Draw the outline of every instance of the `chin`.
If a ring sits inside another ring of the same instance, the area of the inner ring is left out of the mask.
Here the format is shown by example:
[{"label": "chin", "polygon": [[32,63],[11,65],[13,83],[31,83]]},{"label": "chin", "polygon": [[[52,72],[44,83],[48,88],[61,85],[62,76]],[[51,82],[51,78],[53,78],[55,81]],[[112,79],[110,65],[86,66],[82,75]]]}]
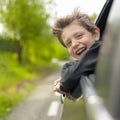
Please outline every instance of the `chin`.
[{"label": "chin", "polygon": [[81,56],[77,56],[76,59],[79,60],[80,60]]}]

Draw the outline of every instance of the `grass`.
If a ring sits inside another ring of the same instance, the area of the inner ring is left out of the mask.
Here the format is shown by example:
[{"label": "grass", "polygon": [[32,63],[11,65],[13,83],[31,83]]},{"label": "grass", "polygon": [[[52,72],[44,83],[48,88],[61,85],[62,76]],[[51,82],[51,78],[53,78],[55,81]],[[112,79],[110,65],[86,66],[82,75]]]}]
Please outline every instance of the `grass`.
[{"label": "grass", "polygon": [[11,112],[13,107],[20,102],[29,95],[29,94],[35,87],[35,85],[29,84],[30,85],[18,86],[11,86],[7,89],[1,90],[0,95],[0,118],[3,118]]},{"label": "grass", "polygon": [[64,109],[63,113],[62,120],[86,120],[85,109],[85,104],[83,100],[79,100],[81,101],[74,103],[76,102],[69,101],[71,100],[66,99],[64,105]]},{"label": "grass", "polygon": [[[5,53],[1,53],[0,64],[0,118],[4,118],[13,110],[14,106],[18,104],[29,95],[31,91],[33,91],[38,83],[39,82],[43,79],[41,78],[44,77],[49,74],[53,71],[53,65],[50,64],[50,65],[43,69],[40,69],[40,66],[37,66],[29,64],[18,64],[17,59],[16,61],[16,56],[14,55],[9,54]],[[47,72],[46,70],[47,68]]]}]

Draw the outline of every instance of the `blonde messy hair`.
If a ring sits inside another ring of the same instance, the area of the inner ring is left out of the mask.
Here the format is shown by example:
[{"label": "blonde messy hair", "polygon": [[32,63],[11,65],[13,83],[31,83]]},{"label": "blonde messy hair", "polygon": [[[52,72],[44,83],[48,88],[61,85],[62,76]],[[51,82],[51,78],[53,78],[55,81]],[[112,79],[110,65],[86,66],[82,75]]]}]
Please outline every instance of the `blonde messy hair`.
[{"label": "blonde messy hair", "polygon": [[80,26],[82,26],[87,30],[92,33],[94,33],[94,31],[96,27],[96,25],[94,23],[87,14],[85,14],[81,13],[78,9],[75,9],[73,13],[70,15],[65,16],[56,20],[56,21],[53,28],[52,29],[53,35],[57,37],[61,44],[65,47],[66,47],[64,43],[63,42],[62,37],[61,37],[63,29],[69,25],[74,21],[77,21]]}]

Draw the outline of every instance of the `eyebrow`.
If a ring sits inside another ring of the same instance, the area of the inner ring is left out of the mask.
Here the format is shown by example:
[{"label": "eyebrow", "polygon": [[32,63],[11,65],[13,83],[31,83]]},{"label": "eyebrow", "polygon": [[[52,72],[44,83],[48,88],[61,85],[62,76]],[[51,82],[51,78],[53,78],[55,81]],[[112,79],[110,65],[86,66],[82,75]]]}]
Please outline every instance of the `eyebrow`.
[{"label": "eyebrow", "polygon": [[72,35],[75,36],[79,34],[82,35],[82,32],[77,32],[74,34]]},{"label": "eyebrow", "polygon": [[64,42],[65,44],[70,41],[70,39],[68,39]]},{"label": "eyebrow", "polygon": [[[81,35],[84,34],[80,31],[76,32],[73,34],[74,37],[79,34]],[[69,38],[65,40],[64,44],[65,44],[70,41],[70,38]]]}]

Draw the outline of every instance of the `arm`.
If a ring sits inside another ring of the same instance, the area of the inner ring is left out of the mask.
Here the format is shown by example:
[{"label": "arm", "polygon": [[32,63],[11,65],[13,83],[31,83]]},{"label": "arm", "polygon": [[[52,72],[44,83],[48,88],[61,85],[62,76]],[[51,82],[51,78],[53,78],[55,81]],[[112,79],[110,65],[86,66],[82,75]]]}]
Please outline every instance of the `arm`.
[{"label": "arm", "polygon": [[101,42],[99,41],[95,43],[86,53],[81,59],[77,61],[73,61],[66,64],[64,66],[61,73],[60,89],[60,90],[66,92],[71,92],[75,89],[77,85],[80,80],[81,76],[85,75],[94,74],[95,70],[95,68],[98,56],[100,45],[101,47]]}]

